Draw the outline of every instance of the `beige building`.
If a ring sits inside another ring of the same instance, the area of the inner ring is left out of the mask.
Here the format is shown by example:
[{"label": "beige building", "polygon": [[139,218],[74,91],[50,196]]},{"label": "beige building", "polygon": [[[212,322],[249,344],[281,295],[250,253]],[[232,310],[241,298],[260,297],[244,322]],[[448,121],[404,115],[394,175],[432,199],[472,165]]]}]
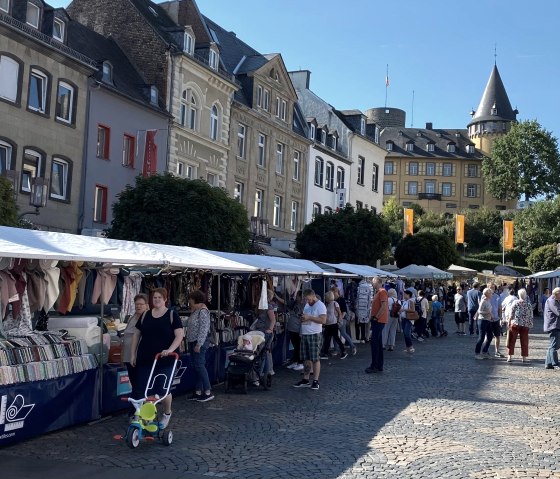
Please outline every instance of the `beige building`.
[{"label": "beige building", "polygon": [[88,77],[97,69],[91,59],[67,47],[69,19],[63,9],[54,9],[40,0],[24,2],[14,0],[0,3],[0,173],[12,180],[17,192],[17,202],[21,213],[34,212],[30,205],[31,196],[46,198],[46,206],[39,209],[39,216],[25,216],[41,229],[76,233],[77,229],[82,179],[84,147],[84,136],[87,108]]}]

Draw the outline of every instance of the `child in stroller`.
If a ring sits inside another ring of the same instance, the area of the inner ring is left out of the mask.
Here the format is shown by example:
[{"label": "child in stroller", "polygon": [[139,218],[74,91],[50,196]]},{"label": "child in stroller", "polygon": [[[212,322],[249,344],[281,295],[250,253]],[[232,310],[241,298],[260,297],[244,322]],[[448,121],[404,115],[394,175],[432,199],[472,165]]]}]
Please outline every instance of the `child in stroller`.
[{"label": "child in stroller", "polygon": [[226,393],[233,389],[238,385],[242,385],[244,394],[247,394],[248,385],[261,386],[267,391],[271,386],[272,378],[271,374],[263,375],[266,351],[266,342],[264,333],[257,331],[251,331],[246,334],[239,337],[237,347],[230,356],[226,372],[225,387]]}]

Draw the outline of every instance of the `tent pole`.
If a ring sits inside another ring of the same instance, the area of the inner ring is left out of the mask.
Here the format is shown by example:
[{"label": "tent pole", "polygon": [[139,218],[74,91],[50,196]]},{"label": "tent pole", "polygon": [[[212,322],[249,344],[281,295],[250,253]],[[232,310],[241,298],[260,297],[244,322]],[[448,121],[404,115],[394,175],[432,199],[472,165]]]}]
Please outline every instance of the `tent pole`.
[{"label": "tent pole", "polygon": [[99,395],[98,399],[100,416],[102,415],[102,409],[103,387],[103,330],[104,312],[105,300],[103,292],[104,292],[106,278],[103,274],[101,277],[101,284],[100,307],[101,305],[100,314],[100,320],[99,324],[100,332],[99,353],[98,360],[99,358],[100,380]]}]

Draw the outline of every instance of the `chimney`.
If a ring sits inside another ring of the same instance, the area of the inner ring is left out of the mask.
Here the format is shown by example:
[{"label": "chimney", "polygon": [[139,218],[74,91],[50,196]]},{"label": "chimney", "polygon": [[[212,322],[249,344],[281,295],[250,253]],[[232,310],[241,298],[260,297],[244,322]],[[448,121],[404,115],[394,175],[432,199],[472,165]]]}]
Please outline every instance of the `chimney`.
[{"label": "chimney", "polygon": [[433,128],[433,123],[431,122],[426,122],[426,124],[425,129],[428,130],[432,130]]}]

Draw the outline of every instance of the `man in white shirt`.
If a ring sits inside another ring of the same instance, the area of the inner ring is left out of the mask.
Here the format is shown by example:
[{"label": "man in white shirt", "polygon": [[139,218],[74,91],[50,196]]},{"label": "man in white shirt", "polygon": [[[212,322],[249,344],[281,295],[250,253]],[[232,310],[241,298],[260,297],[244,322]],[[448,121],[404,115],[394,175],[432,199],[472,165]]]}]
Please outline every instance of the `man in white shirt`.
[{"label": "man in white shirt", "polygon": [[[313,290],[309,289],[303,292],[306,304],[301,319],[301,338],[300,357],[304,362],[304,378],[294,385],[294,387],[311,387],[312,390],[319,390],[320,362],[320,352],[322,345],[322,326],[326,323],[327,315],[327,310],[325,304],[319,300]],[[312,369],[315,377],[311,384],[309,377]]]}]

